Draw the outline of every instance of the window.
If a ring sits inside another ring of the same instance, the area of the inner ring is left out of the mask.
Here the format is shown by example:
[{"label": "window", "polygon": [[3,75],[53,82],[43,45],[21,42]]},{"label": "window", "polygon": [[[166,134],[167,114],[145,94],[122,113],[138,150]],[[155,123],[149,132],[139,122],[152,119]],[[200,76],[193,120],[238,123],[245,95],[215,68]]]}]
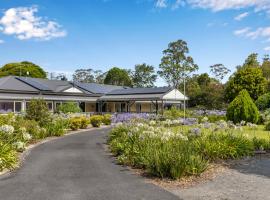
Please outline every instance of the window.
[{"label": "window", "polygon": [[60,102],[56,102],[55,105],[56,111],[60,105],[63,103]]},{"label": "window", "polygon": [[121,107],[120,103],[115,103],[115,111],[117,112],[121,112]]},{"label": "window", "polygon": [[121,112],[126,112],[126,103],[121,103]]},{"label": "window", "polygon": [[0,102],[0,113],[4,113],[13,112],[14,110],[14,102]]},{"label": "window", "polygon": [[15,102],[15,112],[19,113],[20,112],[22,111],[22,102]]},{"label": "window", "polygon": [[48,107],[49,111],[53,111],[53,103],[51,102],[46,102]]}]

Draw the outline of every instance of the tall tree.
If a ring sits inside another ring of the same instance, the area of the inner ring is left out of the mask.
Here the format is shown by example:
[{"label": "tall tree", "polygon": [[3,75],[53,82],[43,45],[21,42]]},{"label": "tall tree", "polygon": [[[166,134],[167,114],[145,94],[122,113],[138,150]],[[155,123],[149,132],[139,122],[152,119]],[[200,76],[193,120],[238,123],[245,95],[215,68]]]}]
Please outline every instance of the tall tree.
[{"label": "tall tree", "polygon": [[263,58],[262,69],[264,77],[268,80],[266,81],[270,81],[270,64],[269,55],[265,55],[264,60]]},{"label": "tall tree", "polygon": [[198,75],[193,75],[193,77],[187,79],[186,87],[187,95],[189,98],[189,106],[192,107],[197,106],[206,108],[211,109],[222,109],[225,107],[224,94],[224,87],[222,83],[215,79],[210,77],[207,73],[202,74]]},{"label": "tall tree", "polygon": [[25,61],[21,62],[15,63],[9,63],[0,68],[0,77],[9,76],[9,75],[18,76],[24,76],[36,78],[46,78],[47,76],[46,72],[39,66],[31,62]]},{"label": "tall tree", "polygon": [[198,70],[198,67],[194,62],[192,57],[187,55],[189,52],[189,50],[186,42],[182,40],[177,40],[179,41],[169,43],[168,47],[167,49],[163,51],[163,56],[161,60],[160,69],[158,72],[159,75],[166,80],[167,83],[171,86],[178,88],[185,78],[189,77],[190,74],[195,71]]},{"label": "tall tree", "polygon": [[90,69],[77,69],[73,75],[73,81],[83,82],[84,83],[90,83],[94,82],[94,75],[92,74],[93,72],[93,70],[89,68]]},{"label": "tall tree", "polygon": [[139,64],[135,66],[135,70],[133,73],[132,77],[134,86],[137,87],[153,87],[155,82],[157,78],[157,76],[155,73],[154,67],[150,65],[143,63],[144,64]]},{"label": "tall tree", "polygon": [[58,80],[66,81],[69,79],[67,77],[64,73],[60,73],[56,75],[55,79]]},{"label": "tall tree", "polygon": [[94,78],[94,82],[100,84],[104,84],[104,80],[106,76],[107,73],[105,71],[105,73],[100,70],[97,70],[93,71]]},{"label": "tall tree", "polygon": [[225,93],[226,97],[226,99],[230,102],[238,95],[240,91],[246,89],[249,93],[251,97],[255,100],[261,95],[265,93],[266,91],[267,80],[263,77],[262,69],[261,68],[247,67],[243,67],[239,69],[230,77],[230,78],[226,85]]},{"label": "tall tree", "polygon": [[107,84],[123,86],[132,86],[132,81],[127,71],[128,70],[121,69],[117,67],[114,67],[108,71],[106,76],[104,80],[104,83]]},{"label": "tall tree", "polygon": [[222,81],[227,74],[230,73],[231,70],[230,70],[227,68],[222,64],[216,64],[211,66],[210,65],[211,72],[215,77],[217,79],[221,81]]},{"label": "tall tree", "polygon": [[253,53],[249,55],[247,59],[246,59],[244,64],[243,67],[252,67],[257,68],[255,67],[260,67],[260,64],[258,60],[258,55],[257,53]]}]

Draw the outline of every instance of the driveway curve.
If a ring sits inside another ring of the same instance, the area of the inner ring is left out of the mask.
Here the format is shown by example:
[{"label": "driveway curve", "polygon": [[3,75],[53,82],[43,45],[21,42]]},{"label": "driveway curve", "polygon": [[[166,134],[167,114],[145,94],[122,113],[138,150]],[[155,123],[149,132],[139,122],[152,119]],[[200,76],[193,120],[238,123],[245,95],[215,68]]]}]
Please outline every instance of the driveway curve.
[{"label": "driveway curve", "polygon": [[114,163],[114,159],[105,151],[104,146],[109,129],[99,129],[66,136],[40,145],[34,148],[26,158],[21,167],[21,168],[9,174],[0,177],[0,199],[3,200],[106,200],[147,200],[156,199],[154,200],[178,199],[176,196],[158,187],[146,182],[144,178],[134,175],[127,169]]}]

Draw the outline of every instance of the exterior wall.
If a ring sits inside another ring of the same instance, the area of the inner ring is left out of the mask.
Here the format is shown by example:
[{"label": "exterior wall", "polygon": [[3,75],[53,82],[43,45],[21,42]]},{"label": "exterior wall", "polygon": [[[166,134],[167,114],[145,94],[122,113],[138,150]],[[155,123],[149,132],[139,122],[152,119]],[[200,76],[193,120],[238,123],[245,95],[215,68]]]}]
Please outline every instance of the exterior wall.
[{"label": "exterior wall", "polygon": [[136,112],[136,103],[135,103],[131,105],[130,108],[130,112]]},{"label": "exterior wall", "polygon": [[130,108],[130,112],[137,112],[137,106],[140,105],[141,105],[141,110],[142,114],[144,112],[149,113],[154,111],[155,110],[154,108],[154,104],[153,106],[152,102],[144,102],[140,103],[136,103],[132,104],[132,106]]},{"label": "exterior wall", "polygon": [[115,109],[115,103],[111,102],[110,101],[107,105],[107,112],[116,112]]},{"label": "exterior wall", "polygon": [[85,112],[96,112],[96,103],[87,103],[86,101],[85,106]]},{"label": "exterior wall", "polygon": [[151,102],[149,103],[142,103],[141,106],[141,112],[144,112],[142,113],[147,112],[151,112]]}]

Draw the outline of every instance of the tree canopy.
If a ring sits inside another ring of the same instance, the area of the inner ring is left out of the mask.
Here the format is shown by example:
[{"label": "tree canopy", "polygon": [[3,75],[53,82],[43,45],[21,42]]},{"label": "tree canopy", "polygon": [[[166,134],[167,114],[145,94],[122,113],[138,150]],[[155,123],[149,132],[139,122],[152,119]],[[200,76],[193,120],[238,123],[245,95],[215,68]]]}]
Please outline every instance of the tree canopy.
[{"label": "tree canopy", "polygon": [[252,62],[254,64],[247,64],[247,62],[245,62],[245,64],[241,67],[230,77],[228,83],[227,81],[225,92],[226,98],[229,102],[233,100],[238,94],[240,91],[246,89],[249,93],[251,97],[255,100],[261,95],[265,93],[266,91],[267,82],[263,75],[262,69],[260,67],[256,67],[256,63]]},{"label": "tree canopy", "polygon": [[199,69],[198,68],[198,67],[194,62],[192,57],[187,55],[189,52],[189,50],[186,42],[182,40],[177,40],[179,41],[169,43],[168,47],[167,49],[163,51],[163,56],[161,60],[161,62],[159,66],[161,70],[157,73],[170,85],[176,88],[178,88],[185,78],[187,78],[190,74],[191,73]]},{"label": "tree canopy", "polygon": [[103,84],[104,83],[105,73],[104,73],[100,70],[94,70],[90,68],[88,69],[77,69],[73,75],[73,81],[76,81],[86,83],[99,83]]},{"label": "tree canopy", "polygon": [[187,79],[186,86],[187,95],[189,98],[189,106],[194,107],[202,107],[210,109],[220,109],[224,108],[225,103],[224,100],[224,87],[222,83],[221,83],[217,80],[210,77],[207,73],[202,73],[204,74],[197,75],[193,75],[193,77]]},{"label": "tree canopy", "polygon": [[132,75],[133,83],[135,87],[153,87],[155,82],[157,78],[157,76],[155,73],[154,67],[143,63],[144,64],[139,64],[135,66],[135,70]]},{"label": "tree canopy", "polygon": [[104,80],[104,83],[107,84],[123,86],[132,86],[132,81],[130,77],[128,72],[124,69],[121,69],[117,67],[113,67],[108,71]]},{"label": "tree canopy", "polygon": [[46,78],[47,76],[46,72],[39,66],[31,62],[25,61],[21,62],[15,63],[9,63],[0,68],[0,77],[9,76],[9,75],[18,76],[24,76],[36,78]]},{"label": "tree canopy", "polygon": [[217,79],[221,81],[223,80],[226,75],[231,71],[222,64],[216,64],[211,66],[210,67],[211,70],[210,71],[215,77]]}]

